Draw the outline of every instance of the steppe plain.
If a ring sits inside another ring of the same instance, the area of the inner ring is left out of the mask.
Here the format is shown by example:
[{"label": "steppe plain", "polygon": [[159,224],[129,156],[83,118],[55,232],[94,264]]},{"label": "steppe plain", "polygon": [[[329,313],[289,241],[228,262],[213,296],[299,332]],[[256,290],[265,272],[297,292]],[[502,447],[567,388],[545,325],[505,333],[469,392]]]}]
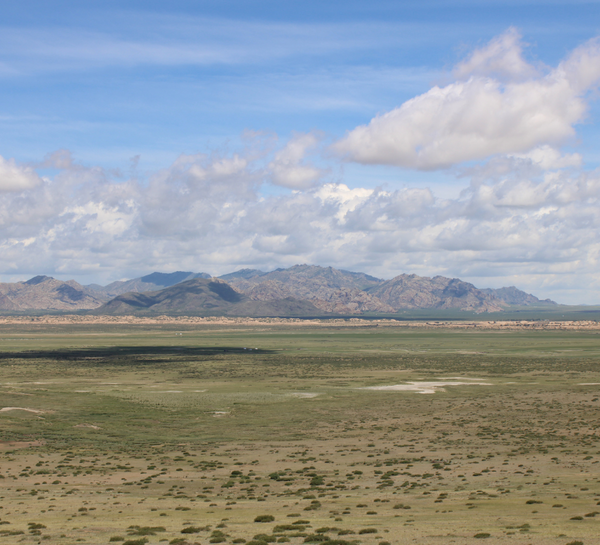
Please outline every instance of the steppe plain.
[{"label": "steppe plain", "polygon": [[0,543],[121,544],[265,543],[390,544],[600,544],[600,443],[600,326],[595,322],[400,322],[392,320],[301,320],[37,316],[0,318]]}]

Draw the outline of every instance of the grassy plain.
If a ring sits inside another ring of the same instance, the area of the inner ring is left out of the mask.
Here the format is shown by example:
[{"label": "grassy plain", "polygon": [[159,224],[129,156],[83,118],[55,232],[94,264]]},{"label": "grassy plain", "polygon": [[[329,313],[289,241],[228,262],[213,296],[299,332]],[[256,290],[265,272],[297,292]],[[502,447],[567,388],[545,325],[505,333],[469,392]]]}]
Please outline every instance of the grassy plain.
[{"label": "grassy plain", "polygon": [[[289,324],[56,324],[23,322],[2,324],[0,335],[0,543],[172,543],[264,543],[459,544],[600,544],[600,443],[600,330],[483,330],[449,326],[430,328],[383,322],[294,326]],[[486,382],[438,387],[435,392],[369,390],[364,388],[422,382],[471,382]]]}]

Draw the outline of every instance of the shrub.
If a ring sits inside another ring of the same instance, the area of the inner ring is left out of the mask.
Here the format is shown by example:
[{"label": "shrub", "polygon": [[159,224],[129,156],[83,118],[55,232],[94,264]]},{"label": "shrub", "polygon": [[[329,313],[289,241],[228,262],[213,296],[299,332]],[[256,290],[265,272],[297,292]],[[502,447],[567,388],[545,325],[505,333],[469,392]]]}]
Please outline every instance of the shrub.
[{"label": "shrub", "polygon": [[166,531],[165,527],[152,527],[144,526],[146,527],[134,526],[130,526],[128,530],[128,534],[130,535],[143,536],[156,535],[157,532],[164,532]]},{"label": "shrub", "polygon": [[222,543],[226,541],[226,534],[225,534],[219,530],[214,530],[211,535],[211,538],[209,539],[209,543]]},{"label": "shrub", "polygon": [[253,541],[254,540],[262,541],[268,543],[272,543],[276,542],[277,536],[264,534],[258,534],[253,537]]},{"label": "shrub", "polygon": [[188,534],[199,533],[199,532],[204,530],[204,527],[197,527],[191,526],[183,529],[181,531],[182,534]]},{"label": "shrub", "polygon": [[307,536],[306,536],[304,540],[304,543],[316,543],[329,542],[330,538],[326,536],[319,534],[311,534]]},{"label": "shrub", "polygon": [[475,538],[488,538],[492,535],[491,534],[482,532],[483,533],[478,533],[473,536]]},{"label": "shrub", "polygon": [[275,519],[273,515],[258,515],[254,520],[254,522],[261,523],[273,522]]},{"label": "shrub", "polygon": [[305,527],[295,523],[293,524],[286,524],[276,525],[273,529],[273,533],[279,533],[287,531],[300,531],[305,529]]}]

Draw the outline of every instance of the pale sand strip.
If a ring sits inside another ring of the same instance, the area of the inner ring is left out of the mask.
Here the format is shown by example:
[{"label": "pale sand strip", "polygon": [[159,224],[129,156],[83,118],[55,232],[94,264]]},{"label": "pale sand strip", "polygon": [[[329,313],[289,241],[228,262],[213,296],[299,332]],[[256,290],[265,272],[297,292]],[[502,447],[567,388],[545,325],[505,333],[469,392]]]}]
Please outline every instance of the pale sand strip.
[{"label": "pale sand strip", "polygon": [[491,383],[481,382],[458,382],[454,381],[450,382],[409,382],[405,384],[378,386],[359,388],[362,390],[385,391],[412,391],[423,394],[433,394],[437,391],[444,391],[444,386],[469,385],[492,385]]},{"label": "pale sand strip", "polygon": [[5,407],[0,409],[0,412],[7,412],[17,410],[29,412],[39,414],[46,412],[46,411],[28,408],[16,407]]}]

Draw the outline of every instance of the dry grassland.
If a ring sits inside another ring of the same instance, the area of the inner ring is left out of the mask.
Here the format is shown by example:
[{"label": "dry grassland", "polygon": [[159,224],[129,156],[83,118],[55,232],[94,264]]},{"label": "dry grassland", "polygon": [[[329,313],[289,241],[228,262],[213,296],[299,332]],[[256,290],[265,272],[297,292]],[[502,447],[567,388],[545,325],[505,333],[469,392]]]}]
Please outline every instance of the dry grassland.
[{"label": "dry grassland", "polygon": [[594,322],[492,325],[414,324],[387,321],[313,322],[188,319],[120,322],[42,317],[4,319],[0,333],[0,543],[97,544],[289,543],[359,544],[600,544],[600,445],[598,441],[600,418],[600,331]]}]

